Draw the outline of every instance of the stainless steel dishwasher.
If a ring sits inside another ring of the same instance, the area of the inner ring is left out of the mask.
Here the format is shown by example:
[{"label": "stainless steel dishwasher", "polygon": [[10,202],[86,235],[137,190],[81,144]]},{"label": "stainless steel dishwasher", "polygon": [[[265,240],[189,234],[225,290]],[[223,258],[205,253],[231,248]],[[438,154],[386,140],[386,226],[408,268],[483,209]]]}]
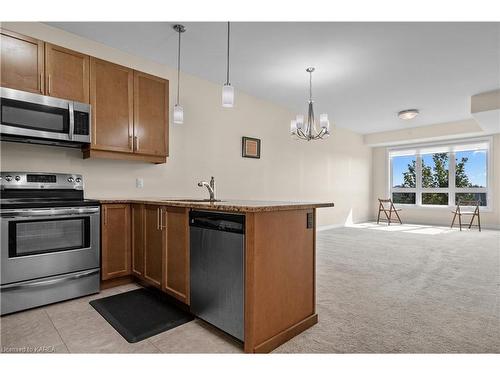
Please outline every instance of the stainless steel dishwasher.
[{"label": "stainless steel dishwasher", "polygon": [[244,246],[245,216],[242,215],[203,211],[190,211],[190,280],[191,312],[195,315],[242,341],[244,340]]}]

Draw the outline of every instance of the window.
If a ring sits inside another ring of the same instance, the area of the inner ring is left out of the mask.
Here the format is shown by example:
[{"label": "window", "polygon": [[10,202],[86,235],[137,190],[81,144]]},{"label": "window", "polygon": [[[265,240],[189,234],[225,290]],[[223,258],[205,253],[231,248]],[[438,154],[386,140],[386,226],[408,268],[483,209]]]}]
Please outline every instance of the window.
[{"label": "window", "polygon": [[489,206],[490,197],[488,179],[490,147],[490,139],[473,142],[436,145],[429,145],[417,147],[392,149],[389,150],[390,175],[390,192],[394,203],[420,206],[439,207],[453,206],[462,201],[479,201],[480,206]]}]

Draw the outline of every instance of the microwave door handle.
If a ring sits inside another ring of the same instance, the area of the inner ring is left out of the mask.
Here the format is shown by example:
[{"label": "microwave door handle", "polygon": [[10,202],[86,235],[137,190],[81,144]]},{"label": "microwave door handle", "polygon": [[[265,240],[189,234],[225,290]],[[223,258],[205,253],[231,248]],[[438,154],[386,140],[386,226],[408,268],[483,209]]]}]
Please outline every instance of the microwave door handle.
[{"label": "microwave door handle", "polygon": [[74,129],[74,104],[71,100],[68,104],[69,114],[69,131],[68,135],[70,141],[71,140],[73,139]]}]

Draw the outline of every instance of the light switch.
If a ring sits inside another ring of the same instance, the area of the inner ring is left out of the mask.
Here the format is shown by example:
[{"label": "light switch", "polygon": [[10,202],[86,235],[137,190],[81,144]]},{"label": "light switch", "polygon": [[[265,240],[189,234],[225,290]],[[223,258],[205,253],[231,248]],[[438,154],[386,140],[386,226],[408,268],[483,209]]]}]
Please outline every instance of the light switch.
[{"label": "light switch", "polygon": [[143,188],[144,186],[144,182],[143,178],[136,178],[136,188]]}]

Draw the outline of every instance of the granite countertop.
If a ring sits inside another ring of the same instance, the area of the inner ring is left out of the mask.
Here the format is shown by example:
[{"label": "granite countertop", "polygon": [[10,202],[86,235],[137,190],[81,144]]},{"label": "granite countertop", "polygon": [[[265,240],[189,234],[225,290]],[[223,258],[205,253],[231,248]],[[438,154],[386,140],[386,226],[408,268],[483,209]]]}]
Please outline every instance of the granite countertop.
[{"label": "granite countertop", "polygon": [[151,204],[209,210],[237,212],[254,212],[277,211],[318,208],[329,207],[333,207],[335,203],[329,202],[301,202],[279,201],[264,201],[242,200],[223,200],[215,202],[204,201],[200,199],[190,198],[137,198],[133,199],[119,198],[93,198],[98,200],[103,204],[136,203]]}]

